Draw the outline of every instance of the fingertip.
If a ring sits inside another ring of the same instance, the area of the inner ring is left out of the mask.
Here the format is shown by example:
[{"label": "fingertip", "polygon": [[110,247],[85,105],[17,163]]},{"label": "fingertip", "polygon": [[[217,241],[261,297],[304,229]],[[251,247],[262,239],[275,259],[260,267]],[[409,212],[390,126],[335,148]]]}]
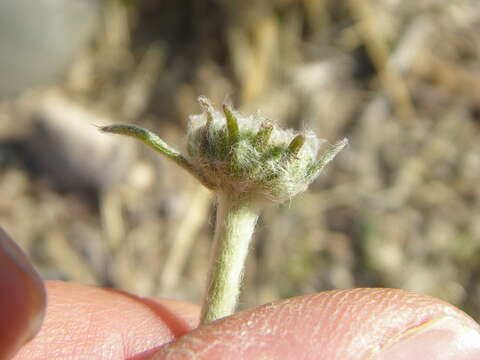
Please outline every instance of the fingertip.
[{"label": "fingertip", "polygon": [[43,282],[27,257],[20,248],[0,226],[0,342],[0,359],[7,359],[17,352],[19,348],[34,337],[40,329],[45,314],[46,300],[46,294]]},{"label": "fingertip", "polygon": [[[193,354],[199,359],[223,358],[228,359],[255,358],[256,354],[260,353],[267,358],[277,358],[281,359],[301,357],[308,359],[376,359],[390,345],[392,340],[412,328],[419,327],[435,319],[446,317],[468,329],[470,338],[480,328],[473,320],[461,311],[441,300],[411,292],[394,289],[350,289],[324,292],[280,301],[237,314],[200,327],[188,334],[162,348],[153,359],[160,359],[183,354]],[[457,341],[466,341],[466,337],[461,334]]]}]

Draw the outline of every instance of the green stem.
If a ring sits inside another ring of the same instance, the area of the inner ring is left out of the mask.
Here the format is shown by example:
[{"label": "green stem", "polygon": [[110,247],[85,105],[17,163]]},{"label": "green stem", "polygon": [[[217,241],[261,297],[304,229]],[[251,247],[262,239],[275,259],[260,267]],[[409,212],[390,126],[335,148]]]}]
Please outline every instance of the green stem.
[{"label": "green stem", "polygon": [[214,246],[213,261],[210,272],[207,293],[202,309],[201,323],[207,323],[232,314],[235,310],[240,290],[245,261],[259,211],[246,200],[239,199],[231,195],[219,194],[218,199]]}]

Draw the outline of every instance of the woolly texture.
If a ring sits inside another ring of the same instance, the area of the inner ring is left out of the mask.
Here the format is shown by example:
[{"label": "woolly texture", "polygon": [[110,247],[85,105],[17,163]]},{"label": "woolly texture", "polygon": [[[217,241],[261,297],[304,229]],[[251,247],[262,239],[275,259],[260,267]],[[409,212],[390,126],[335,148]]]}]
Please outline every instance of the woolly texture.
[{"label": "woolly texture", "polygon": [[309,185],[320,173],[323,168],[347,143],[346,138],[332,146],[326,151],[318,155],[319,146],[326,140],[318,139],[312,131],[297,132],[281,129],[274,123],[257,114],[246,117],[238,113],[225,104],[222,112],[216,111],[206,97],[200,97],[199,101],[205,112],[190,117],[187,149],[189,162],[195,169],[215,190],[230,194],[256,202],[282,202],[306,190]]}]

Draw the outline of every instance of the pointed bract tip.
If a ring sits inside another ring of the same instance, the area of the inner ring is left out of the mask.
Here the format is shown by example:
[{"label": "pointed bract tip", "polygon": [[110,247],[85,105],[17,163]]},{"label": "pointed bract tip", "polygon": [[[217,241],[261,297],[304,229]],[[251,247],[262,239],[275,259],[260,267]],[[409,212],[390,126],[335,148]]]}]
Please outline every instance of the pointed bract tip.
[{"label": "pointed bract tip", "polygon": [[238,139],[239,133],[239,127],[237,119],[233,113],[232,108],[228,105],[223,103],[222,108],[226,118],[227,128],[231,141],[234,142]]}]

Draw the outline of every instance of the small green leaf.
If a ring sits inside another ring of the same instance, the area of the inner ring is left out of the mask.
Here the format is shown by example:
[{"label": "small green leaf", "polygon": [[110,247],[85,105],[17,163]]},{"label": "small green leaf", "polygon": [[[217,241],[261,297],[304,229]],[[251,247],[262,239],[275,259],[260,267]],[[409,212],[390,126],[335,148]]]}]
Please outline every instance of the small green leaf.
[{"label": "small green leaf", "polygon": [[224,114],[225,114],[228,133],[230,144],[234,144],[238,142],[239,136],[239,127],[238,122],[232,110],[229,105],[224,104],[223,107]]},{"label": "small green leaf", "polygon": [[185,169],[194,176],[205,186],[209,188],[214,187],[209,182],[205,180],[204,176],[199,173],[182,154],[167,144],[156,134],[146,129],[132,125],[117,124],[108,126],[99,127],[100,131],[108,133],[118,134],[133,137],[143,142],[158,152],[162,154]]},{"label": "small green leaf", "polygon": [[267,146],[273,131],[273,124],[269,121],[267,121],[262,124],[260,129],[255,136],[253,142],[256,147],[260,150],[264,150]]},{"label": "small green leaf", "polygon": [[325,153],[313,164],[309,170],[309,175],[314,176],[316,176],[329,162],[333,160],[338,153],[348,144],[348,140],[346,138],[336,143]]}]

